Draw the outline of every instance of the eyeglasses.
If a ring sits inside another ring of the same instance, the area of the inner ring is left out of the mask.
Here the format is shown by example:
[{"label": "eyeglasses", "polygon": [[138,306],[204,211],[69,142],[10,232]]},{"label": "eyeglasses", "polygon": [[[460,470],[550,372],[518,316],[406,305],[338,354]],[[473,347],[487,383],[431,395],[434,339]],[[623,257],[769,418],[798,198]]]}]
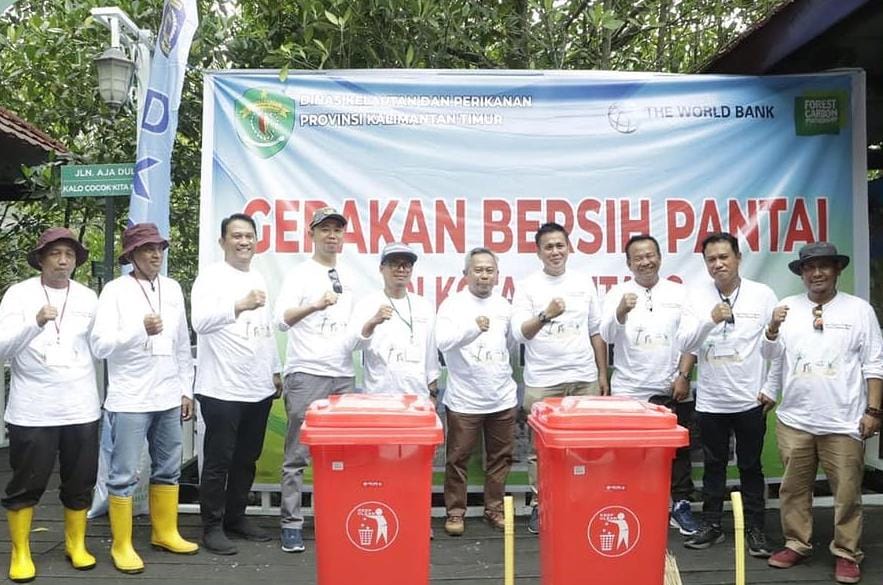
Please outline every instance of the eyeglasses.
[{"label": "eyeglasses", "polygon": [[332,290],[337,294],[343,294],[343,287],[340,280],[336,269],[333,268],[328,270],[328,275],[330,280],[332,284]]},{"label": "eyeglasses", "polygon": [[650,289],[648,288],[646,289],[645,290],[645,305],[649,312],[652,312],[653,310],[652,294]]},{"label": "eyeglasses", "polygon": [[724,321],[729,324],[734,324],[735,322],[735,318],[732,312],[732,304],[730,298],[722,298],[723,302],[729,307],[731,308],[731,312],[729,317]]},{"label": "eyeglasses", "polygon": [[824,323],[822,317],[823,309],[823,305],[819,304],[812,309],[813,321],[813,328],[818,331],[824,331]]}]

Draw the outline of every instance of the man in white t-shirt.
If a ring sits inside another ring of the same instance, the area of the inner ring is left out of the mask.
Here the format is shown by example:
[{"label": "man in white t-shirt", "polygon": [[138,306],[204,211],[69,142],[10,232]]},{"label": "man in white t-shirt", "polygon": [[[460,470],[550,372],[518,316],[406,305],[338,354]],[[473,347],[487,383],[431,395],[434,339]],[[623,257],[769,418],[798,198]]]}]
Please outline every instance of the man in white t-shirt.
[{"label": "man in white t-shirt", "polygon": [[97,562],[85,547],[86,517],[96,479],[98,456],[98,422],[100,411],[94,364],[88,338],[95,314],[97,299],[95,292],[71,279],[74,269],[87,261],[88,253],[68,228],[50,228],[41,235],[35,248],[28,253],[27,262],[41,274],[12,285],[0,301],[0,363],[8,361],[11,367],[11,382],[5,415],[9,440],[9,460],[12,474],[1,502],[6,509],[11,543],[9,578],[16,582],[31,581],[37,574],[30,552],[30,532],[34,509],[45,491],[57,457],[61,479],[59,497],[64,507],[65,554],[75,569],[92,569]]},{"label": "man in white t-shirt", "polygon": [[[517,284],[513,304],[513,332],[515,339],[525,345],[525,366],[523,371],[525,387],[522,409],[529,415],[533,404],[548,397],[561,397],[575,395],[609,395],[607,372],[607,347],[599,333],[600,306],[594,284],[588,275],[566,270],[570,246],[566,230],[559,224],[550,222],[542,225],[535,235],[537,254],[543,268]],[[528,457],[529,482],[535,494],[531,517],[528,523],[529,532],[539,532],[539,515],[536,476],[536,455],[531,444],[531,453]]]},{"label": "man in white t-shirt", "polygon": [[315,249],[312,257],[295,267],[286,278],[275,305],[274,318],[280,330],[287,332],[287,346],[284,372],[283,395],[288,417],[288,428],[285,441],[281,488],[281,547],[284,552],[302,552],[304,548],[302,530],[301,495],[304,471],[309,461],[309,449],[299,441],[300,428],[310,402],[336,394],[351,392],[355,385],[350,341],[347,333],[353,305],[352,283],[339,271],[338,257],[347,220],[333,208],[325,207],[316,211],[310,223],[310,232]]},{"label": "man in white t-shirt", "polygon": [[[781,518],[785,547],[772,555],[768,562],[772,567],[789,568],[807,559],[812,552],[812,503],[814,483],[819,464],[828,477],[834,500],[834,536],[828,548],[836,558],[835,579],[842,583],[856,583],[861,579],[862,485],[864,465],[864,441],[879,432],[883,408],[883,341],[874,309],[865,301],[837,289],[838,278],[849,263],[849,257],[839,254],[835,246],[824,241],[805,245],[788,268],[801,278],[807,293],[787,297],[774,309],[764,337],[762,351],[765,358],[783,357],[781,401],[777,410],[777,440],[784,471],[780,492]],[[760,396],[760,400],[771,401],[776,397]]]},{"label": "man in white t-shirt", "polygon": [[151,544],[172,553],[195,554],[199,545],[183,539],[179,533],[177,509],[183,438],[181,421],[192,418],[193,363],[183,295],[178,282],[160,274],[168,242],[153,223],[139,223],[124,230],[120,264],[131,264],[134,270],[107,283],[100,294],[91,339],[94,356],[107,360],[108,386],[104,407],[111,422],[113,445],[107,482],[109,515],[112,537],[111,556],[116,569],[125,573],[141,573],[145,566],[132,545],[133,497],[137,487],[140,462],[146,438],[151,460],[149,494],[151,525]]},{"label": "man in white t-shirt", "polygon": [[267,286],[261,273],[252,267],[256,243],[256,224],[250,216],[238,213],[222,220],[219,242],[225,259],[201,270],[194,283],[191,296],[192,324],[198,336],[197,371],[195,389],[205,430],[199,492],[204,546],[211,552],[224,555],[235,554],[238,550],[226,535],[231,534],[256,542],[270,541],[269,535],[244,515],[248,497],[256,472],[256,462],[262,451],[267,421],[273,400],[281,389],[281,365],[275,339],[272,315],[267,305]]},{"label": "man in white t-shirt", "polygon": [[464,272],[468,287],[446,298],[439,307],[436,328],[436,337],[439,349],[443,352],[448,370],[447,385],[442,397],[445,407],[447,427],[444,496],[447,516],[444,530],[451,536],[463,535],[467,500],[467,465],[477,443],[483,436],[485,452],[484,518],[494,528],[503,529],[503,500],[506,479],[512,463],[517,402],[516,384],[512,377],[510,353],[514,346],[511,331],[511,306],[503,297],[492,294],[499,277],[497,257],[487,248],[476,248],[467,253]]},{"label": "man in white t-shirt", "polygon": [[[631,237],[625,247],[626,263],[634,278],[611,288],[605,297],[600,335],[614,347],[614,371],[611,381],[611,395],[626,396],[668,406],[676,413],[680,425],[688,428],[692,409],[689,384],[692,360],[688,355],[681,355],[676,337],[686,299],[686,289],[679,283],[660,278],[661,254],[657,240],[650,235],[642,234]],[[677,450],[672,465],[670,494],[673,502],[669,523],[685,535],[694,534],[700,527],[692,513],[688,499],[693,490],[689,446]]]},{"label": "man in white t-shirt", "polygon": [[731,435],[735,437],[736,457],[744,506],[748,552],[754,557],[765,558],[771,555],[765,534],[765,483],[761,461],[766,429],[766,409],[758,397],[765,383],[767,365],[761,354],[761,344],[766,324],[777,302],[776,294],[766,285],[740,276],[741,257],[738,240],[731,234],[722,232],[709,234],[702,242],[702,254],[710,279],[691,287],[681,339],[684,351],[698,357],[696,412],[704,456],[703,483],[703,521],[700,530],[685,541],[686,548],[705,549],[724,540],[721,524],[724,500],[727,495],[726,479]]},{"label": "man in white t-shirt", "polygon": [[383,290],[369,295],[355,306],[350,327],[356,348],[362,350],[364,367],[364,392],[371,394],[414,394],[435,399],[437,394],[437,381],[439,374],[438,352],[435,340],[435,312],[429,302],[419,295],[407,291],[417,256],[410,247],[402,243],[390,243],[383,248],[379,269],[385,283]]}]

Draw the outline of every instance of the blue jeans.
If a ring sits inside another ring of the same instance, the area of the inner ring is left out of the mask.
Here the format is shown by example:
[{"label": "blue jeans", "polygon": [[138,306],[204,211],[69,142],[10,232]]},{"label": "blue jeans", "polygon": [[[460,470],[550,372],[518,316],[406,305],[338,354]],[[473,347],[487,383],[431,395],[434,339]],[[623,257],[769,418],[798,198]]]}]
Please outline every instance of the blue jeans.
[{"label": "blue jeans", "polygon": [[179,479],[182,454],[182,432],[180,406],[164,411],[139,413],[117,412],[109,412],[113,439],[113,446],[107,487],[110,495],[126,497],[134,494],[138,481],[138,473],[145,439],[147,439],[151,464],[150,484],[176,485]]}]

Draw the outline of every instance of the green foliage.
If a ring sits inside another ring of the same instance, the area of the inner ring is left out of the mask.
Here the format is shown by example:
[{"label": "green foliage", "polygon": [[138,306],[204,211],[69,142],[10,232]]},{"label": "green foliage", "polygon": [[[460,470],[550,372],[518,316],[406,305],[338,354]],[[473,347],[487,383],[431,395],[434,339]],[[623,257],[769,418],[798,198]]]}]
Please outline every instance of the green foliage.
[{"label": "green foliage", "polygon": [[[189,62],[192,68],[186,76],[172,171],[170,272],[188,292],[195,275],[197,262],[199,185],[201,153],[202,70],[229,68],[278,68],[282,78],[295,69],[368,68],[610,69],[691,72],[752,23],[764,18],[781,0],[243,0],[235,3],[198,0],[200,19]],[[89,16],[90,9],[103,3],[96,0],[20,0],[0,17],[0,103],[68,145],[77,162],[93,164],[135,160],[135,117],[130,103],[114,117],[98,96],[92,59],[108,45],[109,33]],[[0,204],[0,242],[5,250],[25,250],[48,225],[67,224],[80,232],[96,260],[103,256],[103,202],[90,199],[60,200],[56,161],[44,167],[25,170],[22,179],[38,199],[30,204]],[[160,22],[162,1],[123,0],[116,3],[141,26],[156,31]],[[27,274],[21,254],[0,268],[0,291]],[[125,202],[119,200],[117,234],[123,228]]]}]

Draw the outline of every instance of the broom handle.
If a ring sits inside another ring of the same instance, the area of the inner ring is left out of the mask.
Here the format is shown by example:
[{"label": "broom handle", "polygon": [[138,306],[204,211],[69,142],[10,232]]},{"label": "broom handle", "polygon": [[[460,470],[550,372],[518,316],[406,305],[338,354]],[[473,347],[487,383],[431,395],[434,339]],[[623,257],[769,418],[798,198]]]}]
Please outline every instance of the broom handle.
[{"label": "broom handle", "polygon": [[735,563],[735,585],[745,585],[745,530],[742,497],[740,492],[735,491],[731,493],[731,497],[734,519]]}]

